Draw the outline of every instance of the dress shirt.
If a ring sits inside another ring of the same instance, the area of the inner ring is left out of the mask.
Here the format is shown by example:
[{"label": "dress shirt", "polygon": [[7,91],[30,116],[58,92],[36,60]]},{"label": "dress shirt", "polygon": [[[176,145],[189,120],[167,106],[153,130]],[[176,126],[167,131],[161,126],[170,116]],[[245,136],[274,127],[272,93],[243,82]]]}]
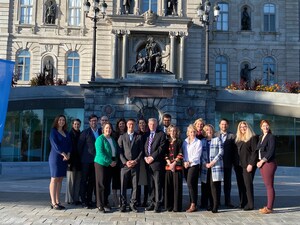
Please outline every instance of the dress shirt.
[{"label": "dress shirt", "polygon": [[186,138],[183,144],[184,161],[186,162],[190,162],[190,166],[192,166],[200,164],[200,159],[202,152],[202,143],[199,139],[195,138],[190,144],[188,138]]},{"label": "dress shirt", "polygon": [[116,157],[116,150],[112,140],[112,138],[106,138],[108,141],[111,147],[112,153],[112,157]]},{"label": "dress shirt", "polygon": [[96,140],[99,136],[98,129],[95,130],[91,129],[93,132],[95,138]]}]

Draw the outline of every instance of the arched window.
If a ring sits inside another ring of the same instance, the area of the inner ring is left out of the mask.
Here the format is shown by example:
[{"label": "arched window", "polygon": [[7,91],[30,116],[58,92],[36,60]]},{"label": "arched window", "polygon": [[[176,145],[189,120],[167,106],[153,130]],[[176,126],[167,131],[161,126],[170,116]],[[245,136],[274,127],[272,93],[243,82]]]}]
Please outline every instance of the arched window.
[{"label": "arched window", "polygon": [[273,57],[265,57],[263,61],[263,84],[266,85],[271,85],[275,84],[276,80],[275,74],[276,76],[276,66],[275,61]]},{"label": "arched window", "polygon": [[31,24],[32,20],[33,4],[33,0],[20,0],[20,24]]},{"label": "arched window", "polygon": [[157,0],[142,0],[142,13],[143,13],[149,10],[150,7],[151,9],[154,13],[157,13]]},{"label": "arched window", "polygon": [[73,26],[79,26],[81,21],[81,9],[82,5],[81,0],[68,0],[68,25]]},{"label": "arched window", "polygon": [[215,64],[215,74],[216,86],[219,87],[225,87],[227,86],[228,70],[228,62],[226,57],[222,56],[218,56],[216,59]]},{"label": "arched window", "polygon": [[228,31],[229,25],[228,27],[229,15],[229,5],[226,3],[222,2],[218,3],[218,4],[220,8],[220,14],[217,21],[216,29],[220,31]]},{"label": "arched window", "polygon": [[79,82],[79,78],[80,62],[80,58],[78,53],[76,52],[70,52],[67,56],[67,81],[72,82]]},{"label": "arched window", "polygon": [[264,15],[264,31],[267,32],[275,32],[275,27],[276,13],[276,9],[274,4],[265,4],[263,9]]},{"label": "arched window", "polygon": [[29,51],[25,50],[23,50],[18,53],[16,58],[17,64],[16,63],[17,69],[16,73],[18,74],[18,79],[22,81],[29,81],[30,75],[30,55]]}]

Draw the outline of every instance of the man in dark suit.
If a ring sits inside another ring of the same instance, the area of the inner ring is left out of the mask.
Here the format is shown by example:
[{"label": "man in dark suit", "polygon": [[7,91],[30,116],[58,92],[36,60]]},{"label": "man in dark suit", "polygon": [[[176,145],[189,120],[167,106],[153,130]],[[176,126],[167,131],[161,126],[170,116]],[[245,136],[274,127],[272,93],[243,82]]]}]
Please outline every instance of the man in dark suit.
[{"label": "man in dark suit", "polygon": [[151,193],[150,194],[150,205],[146,209],[148,212],[153,210],[158,213],[161,212],[161,209],[163,198],[162,190],[164,182],[163,181],[163,177],[165,162],[164,158],[165,156],[166,137],[163,131],[158,131],[157,128],[158,124],[156,118],[150,118],[148,121],[148,125],[150,132],[145,144],[145,155],[144,159],[148,167],[148,174]]},{"label": "man in dark suit", "polygon": [[241,167],[239,166],[238,159],[238,155],[237,148],[235,142],[235,135],[232,133],[228,131],[229,126],[229,122],[227,119],[223,118],[219,121],[219,125],[220,131],[216,133],[216,137],[219,137],[222,141],[224,152],[223,158],[224,172],[224,189],[225,205],[229,208],[233,208],[234,206],[231,201],[231,186],[232,168],[234,165],[239,192],[241,188],[241,184],[243,187],[243,182],[241,183],[243,180]]},{"label": "man in dark suit", "polygon": [[89,116],[89,123],[90,127],[84,130],[81,134],[78,143],[78,148],[81,158],[82,174],[80,186],[80,194],[83,207],[88,208],[92,208],[92,197],[95,187],[95,177],[94,160],[96,151],[95,148],[95,142],[97,137],[101,134],[101,130],[97,128],[97,123],[98,119],[96,115],[93,114]]},{"label": "man in dark suit", "polygon": [[139,163],[142,157],[143,153],[143,145],[142,136],[137,134],[134,130],[135,126],[135,119],[128,119],[126,124],[127,128],[127,132],[119,137],[118,142],[120,149],[120,159],[123,165],[121,169],[121,205],[120,212],[126,212],[127,196],[126,189],[130,186],[129,183],[130,181],[132,185],[131,199],[130,202],[130,207],[133,212],[137,212],[136,203],[137,205],[137,188],[139,176]]}]

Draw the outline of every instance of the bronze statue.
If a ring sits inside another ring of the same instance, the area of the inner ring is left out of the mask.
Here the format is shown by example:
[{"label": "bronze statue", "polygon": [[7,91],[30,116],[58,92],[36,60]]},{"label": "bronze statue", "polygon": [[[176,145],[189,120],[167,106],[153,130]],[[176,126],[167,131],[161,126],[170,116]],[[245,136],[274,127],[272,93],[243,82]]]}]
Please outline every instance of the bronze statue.
[{"label": "bronze statue", "polygon": [[53,66],[50,61],[49,59],[47,63],[48,64],[45,64],[43,72],[43,75],[45,79],[45,83],[49,85],[49,84],[52,85],[53,85],[54,81],[54,77],[53,70],[54,70]]},{"label": "bronze statue", "polygon": [[54,2],[50,1],[50,3],[46,9],[45,22],[47,24],[55,24],[56,14],[56,5],[52,3]]},{"label": "bronze statue", "polygon": [[241,30],[251,30],[251,20],[250,16],[247,11],[247,7],[244,7],[244,10],[242,14],[241,25]]},{"label": "bronze statue", "polygon": [[167,15],[177,15],[177,0],[167,0]]},{"label": "bronze statue", "polygon": [[126,14],[131,14],[130,10],[131,4],[131,0],[123,0],[123,5],[125,13]]},{"label": "bronze statue", "polygon": [[241,83],[243,83],[247,86],[245,87],[249,87],[249,85],[251,77],[251,71],[257,68],[256,67],[256,66],[252,68],[249,68],[249,66],[250,65],[246,64],[245,63],[244,68],[241,69],[240,74]]}]

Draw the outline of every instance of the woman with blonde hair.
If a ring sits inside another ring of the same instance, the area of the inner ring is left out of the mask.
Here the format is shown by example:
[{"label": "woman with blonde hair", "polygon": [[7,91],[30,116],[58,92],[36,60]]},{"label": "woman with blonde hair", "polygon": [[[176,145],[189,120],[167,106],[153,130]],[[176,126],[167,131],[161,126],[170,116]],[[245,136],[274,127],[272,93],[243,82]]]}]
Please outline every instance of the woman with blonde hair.
[{"label": "woman with blonde hair", "polygon": [[254,196],[253,181],[256,169],[256,163],[258,158],[256,148],[258,140],[250,125],[245,121],[241,121],[238,125],[237,130],[235,143],[236,142],[239,158],[239,164],[243,170],[243,175],[244,187],[241,191],[241,196],[242,200],[241,205],[244,210],[254,210]]},{"label": "woman with blonde hair", "polygon": [[223,166],[223,161],[222,157],[224,152],[223,149],[223,145],[221,139],[218,137],[214,137],[214,127],[210,124],[204,126],[203,130],[204,130],[206,134],[206,138],[202,140],[203,146],[203,153],[201,159],[202,163],[201,180],[205,191],[203,195],[205,199],[203,200],[207,203],[209,199],[211,207],[208,207],[208,210],[212,210],[212,213],[217,213],[218,211],[220,201],[221,189],[221,182],[223,179],[223,175],[224,171]]},{"label": "woman with blonde hair", "polygon": [[200,140],[204,138],[205,137],[205,133],[203,129],[204,125],[205,127],[205,122],[202,118],[198,118],[198,120],[197,118],[193,124],[196,130],[196,137]]},{"label": "woman with blonde hair", "polygon": [[191,124],[190,124],[187,129],[187,138],[184,140],[182,148],[183,148],[184,162],[184,173],[188,188],[189,192],[190,202],[191,202],[190,207],[185,211],[188,212],[193,212],[197,211],[197,206],[198,186],[199,168],[201,155],[202,153],[202,145],[201,141],[197,138],[196,137],[196,131],[195,127]]}]

